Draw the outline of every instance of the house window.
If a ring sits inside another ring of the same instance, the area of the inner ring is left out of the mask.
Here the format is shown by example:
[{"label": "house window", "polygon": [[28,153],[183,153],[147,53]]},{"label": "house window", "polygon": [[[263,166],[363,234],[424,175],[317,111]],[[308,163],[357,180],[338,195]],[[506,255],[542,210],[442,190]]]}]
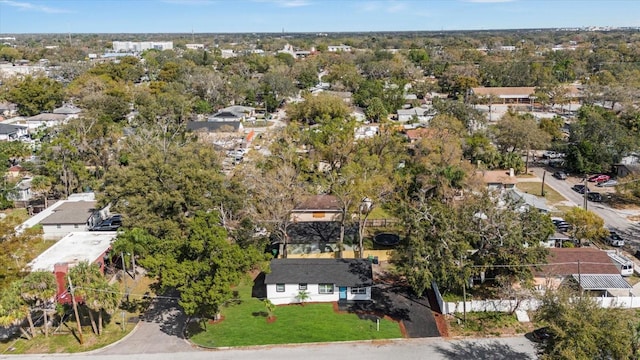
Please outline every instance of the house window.
[{"label": "house window", "polygon": [[299,290],[307,290],[307,283],[300,283],[299,286]]},{"label": "house window", "polygon": [[276,284],[276,292],[284,292],[285,290],[285,284]]},{"label": "house window", "polygon": [[321,294],[333,294],[334,290],[334,288],[333,284],[319,284],[318,287],[318,293]]},{"label": "house window", "polygon": [[78,224],[74,224],[74,228],[79,228],[79,225]]},{"label": "house window", "polygon": [[323,218],[325,217],[325,213],[323,212],[313,212],[312,217],[315,218]]},{"label": "house window", "polygon": [[367,293],[367,291],[365,287],[353,287],[355,288],[351,288],[351,293],[355,295],[358,294],[363,295]]},{"label": "house window", "polygon": [[57,224],[56,227],[59,229],[61,229],[62,225],[61,227],[61,224]]}]

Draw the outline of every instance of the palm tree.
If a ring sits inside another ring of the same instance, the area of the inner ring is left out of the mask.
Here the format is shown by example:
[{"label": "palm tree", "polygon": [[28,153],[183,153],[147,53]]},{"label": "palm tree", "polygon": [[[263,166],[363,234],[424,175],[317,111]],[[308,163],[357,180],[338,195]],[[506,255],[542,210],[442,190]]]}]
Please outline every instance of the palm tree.
[{"label": "palm tree", "polygon": [[[69,274],[77,290],[76,293],[82,298],[84,303],[87,308],[94,333],[98,335],[102,334],[103,320],[103,313],[112,314],[117,308],[120,302],[120,295],[119,290],[116,285],[109,285],[108,281],[101,275],[100,268],[95,264],[90,264],[87,262],[81,262],[71,269]],[[97,324],[94,317],[95,312],[98,316]]]},{"label": "palm tree", "polygon": [[98,329],[94,317],[93,310],[91,310],[97,306],[94,303],[95,293],[94,286],[99,282],[102,277],[102,275],[98,266],[94,264],[89,264],[89,262],[84,261],[71,268],[68,274],[75,288],[75,295],[79,296],[87,307],[92,328],[95,334],[98,334]]},{"label": "palm tree", "polygon": [[98,335],[102,335],[103,321],[103,312],[109,314],[113,314],[120,304],[121,298],[118,286],[116,284],[110,285],[106,279],[102,278],[103,279],[94,285],[95,289],[94,295],[92,300],[93,310],[98,312]]},{"label": "palm tree", "polygon": [[[28,274],[21,282],[21,295],[25,302],[30,305],[31,309],[37,307],[41,307],[44,318],[44,329],[45,337],[48,337],[48,319],[47,308],[50,303],[55,300],[55,296],[57,291],[57,283],[56,278],[51,272],[45,271],[36,271]],[[32,335],[34,335],[33,328],[33,322],[31,316],[31,311],[29,311],[28,316],[32,330]]]},{"label": "palm tree", "polygon": [[8,326],[17,324],[22,322],[25,317],[29,317],[30,331],[29,333],[20,326],[20,330],[26,339],[30,340],[35,333],[32,320],[30,317],[30,309],[28,305],[21,296],[21,291],[22,281],[14,281],[0,298],[0,326]]}]

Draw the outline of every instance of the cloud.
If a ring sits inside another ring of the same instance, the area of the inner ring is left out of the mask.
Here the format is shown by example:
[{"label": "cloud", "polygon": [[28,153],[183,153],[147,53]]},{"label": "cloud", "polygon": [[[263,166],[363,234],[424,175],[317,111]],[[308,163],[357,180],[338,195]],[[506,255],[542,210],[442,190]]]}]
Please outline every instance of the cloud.
[{"label": "cloud", "polygon": [[48,13],[69,13],[72,11],[65,9],[48,7],[48,6],[26,2],[7,0],[0,0],[0,4],[3,4],[20,9],[20,10],[33,11]]}]

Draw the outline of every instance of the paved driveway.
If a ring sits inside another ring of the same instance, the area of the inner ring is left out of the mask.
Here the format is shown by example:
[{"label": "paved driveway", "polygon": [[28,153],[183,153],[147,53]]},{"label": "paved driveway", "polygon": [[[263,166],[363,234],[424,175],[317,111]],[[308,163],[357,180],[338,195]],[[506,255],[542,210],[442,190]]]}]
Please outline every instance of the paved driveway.
[{"label": "paved driveway", "polygon": [[105,355],[144,354],[198,351],[183,338],[183,329],[186,321],[186,317],[179,307],[175,295],[171,295],[167,298],[158,297],[154,300],[150,308],[141,319],[135,330],[127,337],[121,341],[106,348],[99,350],[93,353]]}]

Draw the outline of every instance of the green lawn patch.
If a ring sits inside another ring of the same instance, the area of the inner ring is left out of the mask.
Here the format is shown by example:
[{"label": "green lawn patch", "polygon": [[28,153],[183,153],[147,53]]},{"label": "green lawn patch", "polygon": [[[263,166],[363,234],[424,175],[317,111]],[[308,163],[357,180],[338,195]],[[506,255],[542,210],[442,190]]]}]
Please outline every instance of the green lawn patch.
[{"label": "green lawn patch", "polygon": [[[520,190],[526,193],[531,194],[537,196],[541,196],[542,184],[537,182],[520,182],[515,186]],[[550,187],[545,185],[545,192],[544,197],[549,205],[551,205],[568,200],[559,193]]]},{"label": "green lawn patch", "polygon": [[466,323],[463,322],[464,315],[460,313],[455,314],[455,317],[449,317],[449,327],[450,335],[457,336],[499,336],[505,334],[513,335],[529,331],[529,325],[525,325],[518,322],[514,314],[495,312],[467,312],[466,317]]},{"label": "green lawn patch", "polygon": [[276,321],[272,323],[267,323],[265,306],[260,300],[250,297],[251,291],[250,286],[243,285],[237,289],[240,297],[240,303],[223,308],[222,312],[223,320],[214,324],[207,324],[206,329],[202,329],[198,324],[192,323],[188,329],[190,340],[199,345],[207,347],[243,346],[258,345],[361,340],[401,338],[402,334],[398,323],[387,319],[380,319],[380,330],[376,331],[376,322],[373,317],[346,313],[335,313],[331,303],[308,303],[303,306],[299,305],[288,305],[276,307],[274,314]]}]

